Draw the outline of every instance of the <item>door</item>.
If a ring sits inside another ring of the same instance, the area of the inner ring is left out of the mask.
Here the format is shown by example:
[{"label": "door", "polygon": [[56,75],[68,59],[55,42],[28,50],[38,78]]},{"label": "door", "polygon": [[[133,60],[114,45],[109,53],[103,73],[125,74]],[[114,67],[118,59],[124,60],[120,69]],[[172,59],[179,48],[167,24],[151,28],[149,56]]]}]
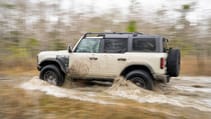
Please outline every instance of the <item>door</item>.
[{"label": "door", "polygon": [[96,57],[95,56],[96,53],[99,53],[99,49],[101,40],[100,38],[84,38],[86,39],[82,39],[79,43],[78,46],[74,49],[73,53],[70,53],[69,64],[69,68],[70,76],[74,78],[87,78],[96,77],[97,73],[96,71],[99,70],[98,68],[100,65],[98,61],[98,58]]},{"label": "door", "polygon": [[99,54],[99,58],[101,58],[101,62],[104,62],[101,66],[103,70],[100,75],[109,78],[114,78],[119,75],[121,71],[125,66],[127,63],[127,61],[126,54],[125,54],[128,50],[128,38],[105,38],[107,39],[103,39],[103,53]]}]

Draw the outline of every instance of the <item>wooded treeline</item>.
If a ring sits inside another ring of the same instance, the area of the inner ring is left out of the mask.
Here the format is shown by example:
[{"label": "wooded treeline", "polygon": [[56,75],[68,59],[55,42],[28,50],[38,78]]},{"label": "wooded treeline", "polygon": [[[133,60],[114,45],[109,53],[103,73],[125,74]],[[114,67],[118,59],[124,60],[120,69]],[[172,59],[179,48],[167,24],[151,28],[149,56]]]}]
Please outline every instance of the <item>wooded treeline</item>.
[{"label": "wooded treeline", "polygon": [[206,21],[202,21],[196,25],[191,24],[186,18],[187,14],[194,10],[196,3],[186,4],[182,5],[180,9],[175,10],[181,16],[172,23],[166,21],[165,9],[156,12],[156,19],[150,19],[154,22],[148,22],[148,17],[143,15],[141,9],[138,4],[141,4],[136,0],[130,0],[130,4],[128,10],[128,14],[121,14],[121,10],[113,8],[101,14],[96,14],[93,9],[94,5],[88,7],[88,10],[79,12],[75,12],[74,0],[70,1],[70,5],[69,9],[62,9],[60,0],[51,0],[54,2],[27,0],[0,0],[0,66],[18,66],[23,65],[32,66],[36,60],[36,56],[39,51],[48,50],[58,50],[65,49],[68,44],[74,45],[83,33],[88,32],[115,32],[136,31],[148,34],[157,34],[166,36],[169,40],[171,46],[181,48],[183,56],[190,55],[195,56],[199,59],[203,59],[211,56],[211,18]]}]

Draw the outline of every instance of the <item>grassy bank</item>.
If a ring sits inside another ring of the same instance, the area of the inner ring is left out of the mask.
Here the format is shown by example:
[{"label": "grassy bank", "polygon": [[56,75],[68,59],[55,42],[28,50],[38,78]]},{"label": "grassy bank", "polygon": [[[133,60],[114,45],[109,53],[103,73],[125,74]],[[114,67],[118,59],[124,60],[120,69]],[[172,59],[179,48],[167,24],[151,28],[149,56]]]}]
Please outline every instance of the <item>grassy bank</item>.
[{"label": "grassy bank", "polygon": [[184,56],[186,57],[182,57],[181,64],[181,75],[192,75],[190,76],[194,75],[194,76],[196,75],[211,76],[211,67],[210,69],[211,65],[211,57],[204,57],[188,56]]},{"label": "grassy bank", "polygon": [[[204,57],[198,58],[195,56],[183,56],[181,60],[181,75],[185,75],[196,76],[196,75],[211,76],[211,61],[211,57]],[[4,61],[6,62],[2,64],[0,70],[0,75],[11,75],[16,76],[18,75],[23,76],[38,75],[39,72],[37,71],[36,66],[36,59],[31,59],[19,61],[16,61],[15,59],[12,61],[8,61],[10,62]]]},{"label": "grassy bank", "polygon": [[38,75],[38,72],[36,66],[36,61],[32,59],[24,60],[20,61],[20,60],[18,61],[14,59],[13,61],[9,60],[11,61],[5,61],[1,64],[0,71],[0,76],[8,75],[13,76],[31,76]]}]

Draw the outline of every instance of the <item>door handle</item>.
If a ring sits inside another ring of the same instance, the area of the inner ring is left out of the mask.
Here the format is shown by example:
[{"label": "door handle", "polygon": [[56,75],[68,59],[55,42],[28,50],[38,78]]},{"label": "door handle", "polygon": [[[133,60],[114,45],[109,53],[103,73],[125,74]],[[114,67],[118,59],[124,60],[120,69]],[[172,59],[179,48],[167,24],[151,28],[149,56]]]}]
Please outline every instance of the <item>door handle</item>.
[{"label": "door handle", "polygon": [[124,58],[118,58],[117,61],[126,61],[128,59]]},{"label": "door handle", "polygon": [[95,57],[91,57],[88,59],[93,60],[97,60],[99,58]]}]

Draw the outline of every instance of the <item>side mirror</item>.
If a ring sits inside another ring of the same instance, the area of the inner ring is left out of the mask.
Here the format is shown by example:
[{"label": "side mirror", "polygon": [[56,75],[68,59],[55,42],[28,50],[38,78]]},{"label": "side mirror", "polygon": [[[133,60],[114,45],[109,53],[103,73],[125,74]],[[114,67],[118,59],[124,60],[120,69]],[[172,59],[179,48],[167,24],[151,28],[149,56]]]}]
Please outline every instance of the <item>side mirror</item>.
[{"label": "side mirror", "polygon": [[69,44],[68,48],[68,52],[71,53],[72,53],[72,48]]}]

